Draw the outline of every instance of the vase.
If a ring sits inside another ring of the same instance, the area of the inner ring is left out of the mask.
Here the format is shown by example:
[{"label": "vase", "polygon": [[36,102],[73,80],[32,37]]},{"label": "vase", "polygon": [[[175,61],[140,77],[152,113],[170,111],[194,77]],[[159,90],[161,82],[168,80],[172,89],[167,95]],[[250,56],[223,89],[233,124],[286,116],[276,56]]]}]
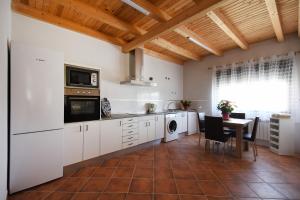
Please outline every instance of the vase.
[{"label": "vase", "polygon": [[229,113],[222,113],[223,120],[229,120],[229,117],[230,119]]}]

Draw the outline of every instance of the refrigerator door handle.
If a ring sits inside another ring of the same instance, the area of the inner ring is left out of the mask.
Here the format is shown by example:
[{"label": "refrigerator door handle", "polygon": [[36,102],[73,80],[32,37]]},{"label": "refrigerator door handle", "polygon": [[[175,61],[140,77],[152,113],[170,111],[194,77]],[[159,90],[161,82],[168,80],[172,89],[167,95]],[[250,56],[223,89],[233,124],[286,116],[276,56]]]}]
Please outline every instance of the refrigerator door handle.
[{"label": "refrigerator door handle", "polygon": [[82,130],[82,126],[80,124],[80,133]]}]

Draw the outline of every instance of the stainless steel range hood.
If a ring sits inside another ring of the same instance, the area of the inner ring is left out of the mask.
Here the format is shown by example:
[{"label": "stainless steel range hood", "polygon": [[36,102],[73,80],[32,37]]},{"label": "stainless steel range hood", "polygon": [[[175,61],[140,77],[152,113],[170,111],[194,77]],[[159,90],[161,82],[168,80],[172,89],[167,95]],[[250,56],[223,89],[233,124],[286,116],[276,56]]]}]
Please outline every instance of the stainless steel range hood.
[{"label": "stainless steel range hood", "polygon": [[144,71],[143,70],[143,58],[144,54],[143,53],[143,49],[139,48],[138,48],[129,52],[129,76],[128,80],[122,81],[119,83],[122,84],[137,86],[157,86],[157,83],[156,83],[149,81],[145,81],[143,75]]}]

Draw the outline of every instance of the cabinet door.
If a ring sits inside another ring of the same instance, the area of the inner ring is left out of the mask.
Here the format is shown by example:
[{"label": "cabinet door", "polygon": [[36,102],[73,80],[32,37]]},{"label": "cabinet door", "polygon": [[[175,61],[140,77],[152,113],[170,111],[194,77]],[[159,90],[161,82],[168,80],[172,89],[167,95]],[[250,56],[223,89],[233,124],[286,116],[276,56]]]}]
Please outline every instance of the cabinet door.
[{"label": "cabinet door", "polygon": [[177,127],[178,133],[182,133],[183,132],[182,129],[183,131],[182,126],[182,118],[181,113],[177,113],[179,114],[176,114]]},{"label": "cabinet door", "polygon": [[107,120],[101,121],[101,129],[100,134],[101,132],[100,143],[100,151],[101,155],[109,153],[120,150],[122,147],[122,120],[118,119],[114,120]]},{"label": "cabinet door", "polygon": [[188,112],[188,135],[193,134],[198,132],[198,117],[196,112]]},{"label": "cabinet door", "polygon": [[187,125],[188,127],[187,122],[187,112],[183,112],[181,116],[182,121],[181,126],[181,132],[187,132]]},{"label": "cabinet door", "polygon": [[64,166],[72,164],[79,162],[83,160],[83,124],[81,123],[69,123],[71,124],[66,124],[64,127]]},{"label": "cabinet door", "polygon": [[148,121],[140,121],[139,124],[139,142],[140,144],[144,143],[148,141]]},{"label": "cabinet door", "polygon": [[160,139],[164,137],[165,126],[165,122],[164,119],[165,121],[164,115],[157,115],[156,118],[155,125],[155,129],[156,139]]},{"label": "cabinet door", "polygon": [[148,127],[147,125],[148,129],[147,140],[150,141],[156,140],[155,139],[155,120],[149,120],[148,123]]},{"label": "cabinet door", "polygon": [[84,160],[99,156],[100,152],[100,132],[99,121],[93,121],[91,122],[87,122],[83,124],[84,126],[84,141],[83,158]]}]

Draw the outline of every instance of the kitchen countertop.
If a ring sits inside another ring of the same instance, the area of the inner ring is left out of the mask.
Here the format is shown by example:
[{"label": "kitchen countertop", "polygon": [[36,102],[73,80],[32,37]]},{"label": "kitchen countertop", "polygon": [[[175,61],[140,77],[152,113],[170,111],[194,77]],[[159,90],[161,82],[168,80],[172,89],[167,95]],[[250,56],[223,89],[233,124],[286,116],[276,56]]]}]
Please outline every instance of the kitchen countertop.
[{"label": "kitchen countertop", "polygon": [[169,114],[175,114],[181,112],[188,112],[184,110],[171,110],[173,111],[158,112],[152,113],[148,113],[132,114],[128,113],[120,114],[112,114],[110,118],[103,118],[102,116],[101,120],[106,120],[121,119],[126,118],[139,117],[155,115],[160,115],[164,114],[162,115]]}]

